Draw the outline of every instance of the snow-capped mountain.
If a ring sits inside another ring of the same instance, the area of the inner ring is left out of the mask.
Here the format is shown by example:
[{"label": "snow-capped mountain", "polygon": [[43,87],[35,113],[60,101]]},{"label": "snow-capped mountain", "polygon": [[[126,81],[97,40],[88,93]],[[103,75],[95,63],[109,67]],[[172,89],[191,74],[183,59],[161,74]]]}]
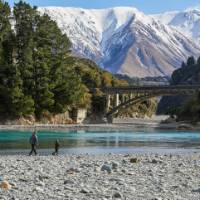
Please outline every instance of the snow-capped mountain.
[{"label": "snow-capped mountain", "polygon": [[194,39],[194,41],[198,42],[200,46],[200,7],[195,7],[187,9],[184,11],[167,12],[162,14],[153,15],[151,16],[163,23],[171,26],[175,28],[184,34]]},{"label": "snow-capped mountain", "polygon": [[51,18],[57,22],[62,31],[68,35],[72,42],[73,46],[73,51],[78,55],[89,58],[100,64],[100,66],[114,73],[119,73],[126,74],[130,76],[136,76],[140,77],[151,76],[168,76],[175,70],[173,69],[180,67],[182,61],[186,59],[189,55],[199,56],[200,52],[200,47],[197,45],[190,39],[175,29],[169,26],[164,24],[150,16],[145,15],[134,8],[128,7],[111,8],[109,9],[90,10],[78,8],[47,7],[45,8],[39,8],[39,12],[48,14]]}]

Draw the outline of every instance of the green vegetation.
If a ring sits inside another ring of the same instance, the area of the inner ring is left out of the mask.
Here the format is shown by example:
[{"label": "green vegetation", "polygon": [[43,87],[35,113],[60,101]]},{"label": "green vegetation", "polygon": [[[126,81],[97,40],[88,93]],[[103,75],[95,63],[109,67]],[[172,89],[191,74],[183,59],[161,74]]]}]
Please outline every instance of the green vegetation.
[{"label": "green vegetation", "polygon": [[183,84],[198,84],[200,81],[200,76],[199,78],[200,70],[200,56],[197,61],[196,61],[194,57],[192,56],[193,57],[189,57],[186,63],[184,61],[182,64],[181,68],[178,69],[173,72],[171,79],[171,83],[172,85]]},{"label": "green vegetation", "polygon": [[172,108],[168,109],[167,114],[169,114],[171,117],[176,116],[177,116],[177,120],[181,121],[185,121],[198,122],[200,119],[200,94],[199,94],[195,97],[191,98],[187,101],[181,106],[177,107],[170,107]]},{"label": "green vegetation", "polygon": [[126,76],[128,75],[117,74],[116,77],[120,79],[125,80],[131,85],[161,85],[168,84],[169,82],[169,77],[165,76],[167,77],[160,77],[162,76],[154,77],[143,77],[145,78],[132,77]]},{"label": "green vegetation", "polygon": [[[162,106],[166,108],[165,113],[172,115],[177,115],[179,121],[180,120],[199,121],[200,119],[200,94],[199,94],[195,97],[190,97],[186,96],[178,97],[164,97],[161,102]],[[171,85],[184,84],[200,84],[200,56],[197,61],[196,61],[194,57],[189,57],[186,63],[184,62],[182,63],[182,67],[179,69],[175,70],[173,74],[172,75],[171,81]]]},{"label": "green vegetation", "polygon": [[[63,113],[69,109],[81,107],[86,107],[92,111],[102,111],[102,107],[105,103],[105,96],[100,90],[94,95],[90,94],[90,89],[106,86],[114,86],[128,84],[124,81],[120,81],[109,73],[100,69],[95,63],[89,60],[77,58],[71,55],[70,50],[71,44],[67,36],[63,34],[55,22],[51,20],[49,16],[45,15],[41,16],[37,11],[37,7],[32,7],[28,4],[22,1],[15,4],[13,11],[13,17],[11,18],[11,10],[8,4],[0,0],[0,117],[12,119],[30,115],[34,115],[38,119],[49,114]],[[11,25],[11,20],[14,26],[12,29]]]},{"label": "green vegetation", "polygon": [[192,122],[200,121],[200,93],[197,97],[193,98],[184,104],[182,108],[177,112],[178,118],[180,120],[185,120],[194,121]]},{"label": "green vegetation", "polygon": [[157,100],[155,99],[150,99],[148,100],[147,100],[143,102],[139,103],[124,110],[123,109],[119,111],[118,116],[126,117],[131,118],[137,118],[152,117],[152,115],[154,115],[157,108]]}]

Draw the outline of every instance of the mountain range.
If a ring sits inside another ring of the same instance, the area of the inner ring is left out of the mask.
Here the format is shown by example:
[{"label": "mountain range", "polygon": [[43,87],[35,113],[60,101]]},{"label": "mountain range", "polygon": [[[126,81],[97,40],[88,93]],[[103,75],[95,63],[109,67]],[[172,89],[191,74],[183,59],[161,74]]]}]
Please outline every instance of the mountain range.
[{"label": "mountain range", "polygon": [[131,77],[141,77],[170,76],[174,70],[180,67],[182,62],[186,60],[188,56],[192,55],[196,57],[200,56],[200,9],[196,8],[187,10],[182,12],[177,11],[154,15],[146,15],[135,8],[131,7],[120,7],[104,9],[89,9],[62,7],[44,7],[39,9],[39,12],[48,14],[52,19],[56,21],[62,32],[67,34],[72,43],[72,52],[79,56],[88,58],[93,60],[103,68],[113,73],[125,74]]},{"label": "mountain range", "polygon": [[189,8],[184,11],[180,11],[168,12],[162,14],[152,15],[152,17],[153,17],[162,23],[163,23],[170,26],[175,28],[184,34],[193,39],[196,43],[200,44],[200,7],[192,7],[194,8]]}]

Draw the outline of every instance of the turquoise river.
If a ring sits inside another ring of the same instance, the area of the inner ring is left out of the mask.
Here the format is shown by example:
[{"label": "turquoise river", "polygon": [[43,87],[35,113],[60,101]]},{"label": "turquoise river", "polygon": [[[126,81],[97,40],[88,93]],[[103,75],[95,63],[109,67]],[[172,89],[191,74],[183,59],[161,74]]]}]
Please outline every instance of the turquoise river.
[{"label": "turquoise river", "polygon": [[[91,132],[79,131],[73,132],[39,131],[38,134],[39,141],[38,152],[41,154],[49,154],[53,151],[55,139],[59,139],[61,145],[60,154],[81,154],[87,153],[91,154],[106,153],[126,153],[135,152],[139,153],[156,152],[164,152],[164,153],[173,151],[200,151],[200,132],[188,131],[158,130],[151,129],[150,131],[143,129],[130,131],[126,132],[125,131],[105,132],[97,131],[99,132]],[[0,154],[27,154],[30,147],[29,142],[29,138],[32,132],[24,131],[14,131],[0,130]]]}]

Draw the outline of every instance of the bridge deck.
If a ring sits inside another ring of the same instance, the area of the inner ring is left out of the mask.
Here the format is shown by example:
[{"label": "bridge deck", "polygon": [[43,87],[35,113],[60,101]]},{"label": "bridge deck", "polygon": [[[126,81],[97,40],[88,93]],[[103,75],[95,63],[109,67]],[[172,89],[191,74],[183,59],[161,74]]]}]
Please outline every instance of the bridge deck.
[{"label": "bridge deck", "polygon": [[116,94],[135,93],[155,92],[157,91],[164,92],[181,90],[182,91],[195,91],[199,90],[200,92],[200,85],[166,85],[164,86],[135,86],[117,87],[107,87],[103,88],[103,92],[107,94]]}]

